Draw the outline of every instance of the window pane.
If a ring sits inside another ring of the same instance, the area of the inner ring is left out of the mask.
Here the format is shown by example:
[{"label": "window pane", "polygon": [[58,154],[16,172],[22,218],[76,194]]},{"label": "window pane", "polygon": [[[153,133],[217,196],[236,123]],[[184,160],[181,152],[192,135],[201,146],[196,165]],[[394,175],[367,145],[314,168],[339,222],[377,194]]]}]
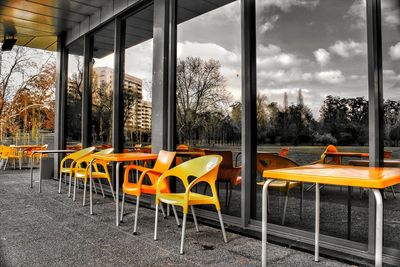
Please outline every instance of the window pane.
[{"label": "window pane", "polygon": [[[400,2],[396,0],[383,0],[381,4],[382,12],[382,33],[383,45],[382,50],[383,62],[384,116],[385,128],[384,128],[386,156],[396,160],[400,160],[400,150],[399,146],[400,132],[400,49]],[[400,240],[397,238],[400,232],[400,212],[399,208],[400,200],[393,198],[396,193],[398,197],[399,185],[388,189],[385,194],[386,198],[384,201],[384,246],[398,249],[400,246]]]},{"label": "window pane", "polygon": [[[125,148],[142,148],[151,145],[151,126],[152,104],[151,89],[152,89],[153,43],[153,5],[130,16],[126,21],[126,33],[125,66],[124,93],[124,124]],[[146,150],[150,152],[150,146]]]},{"label": "window pane", "polygon": [[[366,28],[365,16],[366,12],[365,0],[277,1],[267,1],[257,0],[257,81],[258,87],[257,102],[258,176],[257,181],[262,182],[260,170],[268,168],[274,162],[282,167],[294,165],[307,165],[319,160],[327,145],[335,145],[338,151],[368,152],[368,102]],[[314,208],[315,190],[312,184],[304,184],[303,218],[300,217],[301,184],[291,184],[289,188],[285,183],[270,190],[270,222],[308,231],[314,232]],[[325,186],[321,192],[321,233],[342,238],[348,238],[347,213],[348,189],[343,187]],[[352,195],[351,230],[351,240],[367,243],[368,215],[368,196],[360,197],[362,190],[355,189]],[[256,185],[256,200],[257,210],[256,219],[261,219],[261,185]],[[347,165],[352,158],[326,159],[331,163]],[[286,217],[283,216],[287,197]]]},{"label": "window pane", "polygon": [[115,22],[106,25],[94,34],[93,62],[92,85],[92,127],[91,131],[92,143],[94,145],[99,145],[110,146],[112,142],[112,106],[113,100],[112,96],[114,65],[114,34]]},{"label": "window pane", "polygon": [[66,120],[66,138],[67,146],[75,146],[81,143],[82,109],[83,74],[83,39],[79,39],[72,44],[69,48],[68,69],[68,82],[67,97]]},{"label": "window pane", "polygon": [[[217,8],[204,2],[200,8],[205,10],[203,14],[199,16],[191,10],[195,10],[193,1],[180,0],[178,4],[178,31],[177,35],[178,43],[177,78],[177,141],[179,150],[193,152],[217,153],[223,154],[224,160],[219,172],[217,182],[222,212],[235,216],[240,216],[241,194],[240,160],[241,142],[241,84],[240,1],[235,1]],[[210,189],[200,184],[197,190],[202,193],[211,194]],[[189,160],[189,156],[178,157],[179,161]],[[214,212],[216,207],[208,207]]]}]

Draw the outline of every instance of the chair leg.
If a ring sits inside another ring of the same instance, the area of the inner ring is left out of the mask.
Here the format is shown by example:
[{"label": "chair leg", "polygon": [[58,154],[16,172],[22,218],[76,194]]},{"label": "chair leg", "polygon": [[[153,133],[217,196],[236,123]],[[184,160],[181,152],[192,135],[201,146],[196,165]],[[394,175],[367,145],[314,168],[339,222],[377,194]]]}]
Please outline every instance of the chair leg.
[{"label": "chair leg", "polygon": [[394,199],[396,199],[396,194],[395,193],[394,186],[391,186],[391,189]]},{"label": "chair leg", "polygon": [[180,224],[178,216],[174,205],[171,205],[172,207],[173,212],[176,220],[176,222],[179,228],[180,226]]},{"label": "chair leg", "polygon": [[304,218],[303,217],[303,210],[304,194],[304,184],[302,183],[300,188],[301,192],[300,207],[300,219]]},{"label": "chair leg", "polygon": [[73,201],[77,200],[76,199],[76,194],[77,182],[77,178],[75,175],[74,180],[74,186],[73,197]]},{"label": "chair leg", "polygon": [[112,195],[115,201],[115,196],[113,188],[111,181],[111,180],[108,179],[109,184],[111,192],[112,192]]},{"label": "chair leg", "polygon": [[67,173],[65,173],[64,176],[64,184],[67,185]]},{"label": "chair leg", "polygon": [[83,201],[82,205],[85,206],[86,198],[87,183],[87,179],[85,179],[84,182],[83,197]]},{"label": "chair leg", "polygon": [[160,209],[162,213],[164,219],[166,219],[166,215],[164,210],[163,205],[164,204],[160,203]]},{"label": "chair leg", "polygon": [[102,194],[103,198],[105,198],[105,196],[102,184],[101,179],[98,180],[100,181],[98,181],[100,185],[100,187]]},{"label": "chair leg", "polygon": [[[140,198],[141,197],[137,196],[136,208],[135,213],[134,229],[134,233],[132,234],[137,235],[137,228],[138,214],[139,208]],[[162,203],[161,204],[162,206]]]},{"label": "chair leg", "polygon": [[120,218],[120,222],[124,221],[123,220],[124,207],[125,197],[125,191],[122,196],[122,202],[121,209]]},{"label": "chair leg", "polygon": [[72,181],[72,177],[70,176],[72,176],[70,173],[69,178],[69,182],[68,197],[72,196],[71,195],[71,191]]},{"label": "chair leg", "polygon": [[199,232],[199,228],[197,219],[194,208],[193,206],[190,206],[192,214],[196,229],[197,232]]},{"label": "chair leg", "polygon": [[208,185],[209,184],[205,184],[204,190],[203,193],[205,195],[207,193]]},{"label": "chair leg", "polygon": [[93,179],[92,186],[93,188],[96,194],[97,194],[97,189],[95,183],[95,182]]},{"label": "chair leg", "polygon": [[184,248],[183,250],[184,244],[185,234],[186,226],[186,222],[187,214],[184,213],[183,218],[182,231],[181,240],[180,249],[180,253],[181,255],[184,254]]},{"label": "chair leg", "polygon": [[227,239],[225,230],[223,220],[222,215],[220,210],[217,211],[218,213],[220,223],[223,236],[224,242],[226,243],[228,242]]},{"label": "chair leg", "polygon": [[289,195],[289,190],[287,190],[286,193],[284,203],[283,213],[282,220],[282,225],[284,225],[285,221],[287,206]]},{"label": "chair leg", "polygon": [[59,190],[58,192],[60,195],[61,191],[62,178],[62,174],[64,173],[60,172],[59,179]]},{"label": "chair leg", "polygon": [[157,238],[157,234],[158,218],[158,204],[156,204],[155,215],[155,222],[154,235],[154,239],[156,242]]}]

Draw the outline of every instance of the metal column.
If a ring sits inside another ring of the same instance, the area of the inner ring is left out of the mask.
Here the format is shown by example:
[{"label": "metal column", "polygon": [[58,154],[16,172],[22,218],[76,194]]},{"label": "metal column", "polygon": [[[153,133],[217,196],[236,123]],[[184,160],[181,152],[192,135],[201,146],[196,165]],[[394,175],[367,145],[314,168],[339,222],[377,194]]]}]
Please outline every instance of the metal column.
[{"label": "metal column", "polygon": [[82,125],[81,129],[82,133],[81,140],[82,138],[82,147],[85,148],[91,145],[92,141],[92,88],[92,81],[93,59],[93,41],[94,37],[90,35],[85,35],[84,38],[84,48],[83,46],[84,54],[83,81],[82,104]]},{"label": "metal column", "polygon": [[162,149],[167,149],[168,141],[168,107],[169,93],[168,89],[170,85],[169,81],[170,77],[169,69],[170,65],[170,50],[169,46],[170,36],[170,2],[173,0],[154,0],[154,18],[153,53],[153,72],[152,95],[152,152],[156,153]]},{"label": "metal column", "polygon": [[[65,149],[65,136],[66,114],[67,92],[67,86],[68,64],[68,51],[65,45],[66,37],[65,31],[59,35],[57,41],[57,60],[56,71],[57,75],[56,80],[55,105],[56,105],[55,116],[55,132],[54,149]],[[55,157],[54,167],[54,171],[55,177],[58,177],[58,169],[61,156],[57,154]]]},{"label": "metal column", "polygon": [[[384,137],[383,128],[383,104],[382,61],[382,39],[381,16],[381,11],[380,0],[367,0],[367,33],[368,55],[368,69],[369,101],[369,156],[370,166],[382,166],[383,156],[383,141]],[[375,249],[375,224],[376,208],[375,199],[372,192],[370,192],[369,203],[369,223],[368,246],[369,253],[374,253]]]},{"label": "metal column", "polygon": [[247,1],[241,1],[241,34],[242,56],[242,132],[242,174],[244,178],[242,182],[242,187],[241,214],[243,227],[247,226],[251,217],[255,217],[256,207],[256,184],[253,180],[256,176],[257,127],[256,112],[256,105],[257,85],[256,80],[257,76],[256,61],[256,23],[255,0],[249,0]]}]

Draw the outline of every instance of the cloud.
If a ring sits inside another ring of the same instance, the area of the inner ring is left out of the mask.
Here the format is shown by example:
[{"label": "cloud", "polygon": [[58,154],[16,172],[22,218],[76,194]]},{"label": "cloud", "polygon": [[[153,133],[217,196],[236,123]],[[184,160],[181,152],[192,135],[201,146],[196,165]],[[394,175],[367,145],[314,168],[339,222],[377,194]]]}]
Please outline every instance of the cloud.
[{"label": "cloud", "polygon": [[291,11],[289,10],[293,7],[301,7],[311,9],[315,9],[318,5],[320,1],[321,0],[262,0],[260,1],[260,5],[265,8],[268,7],[273,6],[277,7],[286,12]]},{"label": "cloud", "polygon": [[385,0],[387,1],[382,1],[381,7],[382,11],[382,18],[385,25],[391,27],[395,27],[400,25],[400,6],[398,2],[398,0]]},{"label": "cloud", "polygon": [[275,23],[278,21],[280,16],[278,15],[273,15],[270,19],[263,23],[260,27],[260,32],[263,33],[267,32],[267,31],[271,30],[275,27]]},{"label": "cloud", "polygon": [[344,58],[349,58],[357,55],[361,55],[366,54],[366,43],[362,43],[356,42],[351,39],[344,41],[339,40],[335,42],[335,44],[329,47],[329,51],[338,55]]},{"label": "cloud", "polygon": [[330,54],[328,51],[322,48],[320,48],[312,53],[314,54],[314,55],[318,63],[322,66],[323,66],[329,63],[330,59],[331,59]]},{"label": "cloud", "polygon": [[400,81],[400,73],[399,75],[393,70],[384,69],[383,71],[383,75],[385,82],[392,81]]},{"label": "cloud", "polygon": [[323,71],[315,73],[315,79],[323,83],[336,84],[343,82],[346,79],[340,70],[330,70],[328,71]]},{"label": "cloud", "polygon": [[400,42],[395,45],[394,45],[389,48],[389,52],[388,53],[392,60],[399,60],[400,58]]},{"label": "cloud", "polygon": [[348,10],[344,16],[344,18],[348,18],[353,21],[352,27],[355,28],[366,28],[366,1],[364,0],[355,0]]},{"label": "cloud", "polygon": [[294,54],[282,52],[281,48],[275,45],[269,44],[268,46],[260,45],[258,47],[258,55],[257,60],[258,68],[263,69],[272,69],[276,70],[277,69],[282,68],[286,69],[295,67],[305,63],[305,60],[299,58]]}]

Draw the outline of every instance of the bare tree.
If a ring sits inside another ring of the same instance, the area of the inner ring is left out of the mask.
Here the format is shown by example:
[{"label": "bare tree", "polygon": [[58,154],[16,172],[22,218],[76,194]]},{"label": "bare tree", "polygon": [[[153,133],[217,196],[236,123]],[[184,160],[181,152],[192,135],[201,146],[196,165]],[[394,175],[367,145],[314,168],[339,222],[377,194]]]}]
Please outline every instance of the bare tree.
[{"label": "bare tree", "polygon": [[226,90],[225,86],[226,82],[221,72],[221,65],[218,61],[211,59],[206,61],[196,57],[189,57],[178,61],[177,68],[177,119],[178,129],[184,142],[193,143],[193,133],[196,128],[208,126],[204,125],[200,125],[204,121],[200,119],[203,114],[217,112],[227,112],[231,98],[231,94]]}]

